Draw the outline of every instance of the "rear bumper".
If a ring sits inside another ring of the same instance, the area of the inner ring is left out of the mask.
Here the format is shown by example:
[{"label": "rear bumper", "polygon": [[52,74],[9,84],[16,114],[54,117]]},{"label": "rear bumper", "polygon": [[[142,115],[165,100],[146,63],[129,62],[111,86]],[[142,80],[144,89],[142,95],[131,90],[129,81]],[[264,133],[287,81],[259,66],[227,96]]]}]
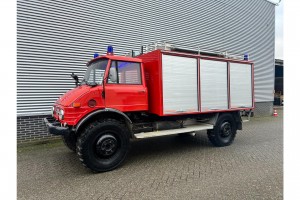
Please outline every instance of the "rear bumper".
[{"label": "rear bumper", "polygon": [[55,119],[51,117],[46,117],[48,118],[44,118],[44,121],[47,127],[49,133],[55,135],[64,135],[69,133],[70,131],[69,127],[62,127],[60,123],[56,121],[55,120]]}]

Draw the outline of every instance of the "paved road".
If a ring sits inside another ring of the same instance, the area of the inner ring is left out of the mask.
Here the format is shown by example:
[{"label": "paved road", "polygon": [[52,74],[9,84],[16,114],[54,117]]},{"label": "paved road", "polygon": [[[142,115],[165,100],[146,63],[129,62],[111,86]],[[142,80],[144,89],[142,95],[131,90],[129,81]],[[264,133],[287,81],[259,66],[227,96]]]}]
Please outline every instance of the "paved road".
[{"label": "paved road", "polygon": [[205,132],[201,132],[195,137],[180,139],[174,136],[146,139],[133,142],[130,154],[124,164],[119,168],[111,172],[96,174],[92,173],[81,165],[75,154],[63,146],[62,142],[18,148],[17,162],[17,193],[18,199],[98,199],[234,199],[283,199],[283,131],[282,112],[279,112],[280,117],[255,118],[250,122],[244,124],[244,130],[239,132],[234,143],[230,147],[220,148],[212,147],[208,141]]}]

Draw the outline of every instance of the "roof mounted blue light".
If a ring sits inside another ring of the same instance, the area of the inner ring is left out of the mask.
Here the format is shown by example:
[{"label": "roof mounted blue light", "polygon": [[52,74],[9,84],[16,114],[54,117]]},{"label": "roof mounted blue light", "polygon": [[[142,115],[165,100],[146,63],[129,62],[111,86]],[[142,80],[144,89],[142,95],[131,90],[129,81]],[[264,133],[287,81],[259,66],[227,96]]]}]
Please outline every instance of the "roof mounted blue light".
[{"label": "roof mounted blue light", "polygon": [[113,54],[113,47],[112,46],[108,46],[107,49],[107,54]]},{"label": "roof mounted blue light", "polygon": [[97,58],[99,55],[96,51],[94,54],[94,58]]},{"label": "roof mounted blue light", "polygon": [[244,55],[244,60],[249,60],[249,55],[250,54],[246,53]]}]

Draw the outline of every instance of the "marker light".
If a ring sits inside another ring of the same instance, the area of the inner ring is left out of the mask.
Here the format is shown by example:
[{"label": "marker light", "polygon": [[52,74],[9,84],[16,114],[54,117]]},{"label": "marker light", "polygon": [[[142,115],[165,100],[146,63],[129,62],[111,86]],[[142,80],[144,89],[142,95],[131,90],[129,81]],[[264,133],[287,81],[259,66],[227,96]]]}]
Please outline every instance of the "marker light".
[{"label": "marker light", "polygon": [[75,108],[77,108],[81,107],[81,104],[77,102],[75,102],[71,105]]},{"label": "marker light", "polygon": [[249,54],[245,53],[244,56],[244,60],[249,60]]},{"label": "marker light", "polygon": [[113,47],[112,46],[108,46],[107,49],[107,54],[113,54]]},{"label": "marker light", "polygon": [[96,58],[100,55],[97,53],[96,53],[94,54],[94,58]]}]

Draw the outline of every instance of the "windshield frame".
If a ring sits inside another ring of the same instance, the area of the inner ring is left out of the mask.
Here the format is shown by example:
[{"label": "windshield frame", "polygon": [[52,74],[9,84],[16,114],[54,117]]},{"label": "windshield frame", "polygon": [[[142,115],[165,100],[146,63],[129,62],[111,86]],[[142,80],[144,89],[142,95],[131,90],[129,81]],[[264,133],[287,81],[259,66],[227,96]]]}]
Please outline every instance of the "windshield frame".
[{"label": "windshield frame", "polygon": [[[102,85],[103,81],[104,78],[106,74],[107,68],[110,62],[110,59],[106,58],[102,58],[95,60],[95,61],[88,64],[87,66],[88,68],[85,73],[83,77],[80,85],[92,85],[90,86]],[[99,70],[103,70],[104,71],[99,73],[101,73],[100,77],[97,77],[97,69]],[[94,80],[90,81],[91,77],[90,78],[91,74],[93,76],[92,79]],[[98,81],[96,79],[98,78],[102,78]],[[104,61],[104,63],[100,65],[99,64]],[[94,70],[94,72],[91,71]]]}]

